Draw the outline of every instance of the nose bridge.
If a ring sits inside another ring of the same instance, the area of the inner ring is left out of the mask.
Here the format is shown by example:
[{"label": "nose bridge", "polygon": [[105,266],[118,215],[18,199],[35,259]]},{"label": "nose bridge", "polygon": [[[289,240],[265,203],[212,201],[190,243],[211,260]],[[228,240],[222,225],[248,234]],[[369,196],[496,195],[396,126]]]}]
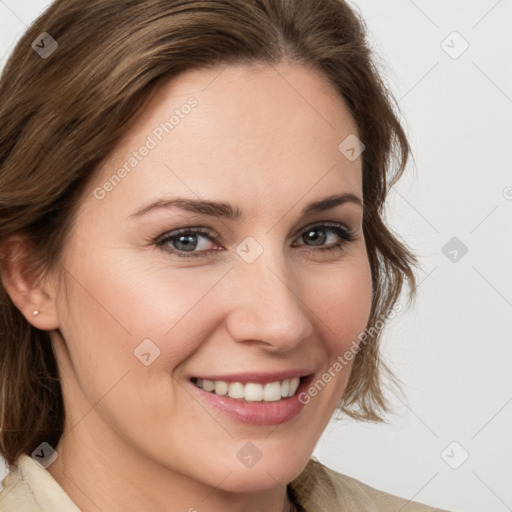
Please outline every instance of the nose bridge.
[{"label": "nose bridge", "polygon": [[270,344],[281,350],[289,349],[311,334],[313,329],[301,291],[300,275],[295,278],[300,282],[294,282],[295,271],[286,260],[286,256],[280,248],[272,249],[266,247],[258,257],[250,263],[241,257],[232,276],[234,284],[231,288],[233,293],[228,321],[228,328],[233,338],[239,341],[256,340]]}]

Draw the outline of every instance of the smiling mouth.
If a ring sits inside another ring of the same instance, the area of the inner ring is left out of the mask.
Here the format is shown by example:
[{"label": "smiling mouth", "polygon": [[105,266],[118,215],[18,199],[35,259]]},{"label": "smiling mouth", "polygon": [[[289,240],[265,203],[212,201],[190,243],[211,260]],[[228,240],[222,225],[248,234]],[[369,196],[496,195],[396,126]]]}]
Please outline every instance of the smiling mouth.
[{"label": "smiling mouth", "polygon": [[214,381],[195,377],[190,379],[196,386],[206,391],[219,396],[226,396],[233,399],[248,402],[274,402],[284,400],[295,395],[299,388],[309,376],[303,376],[271,382],[263,384],[256,382],[249,382],[245,384],[238,382]]}]

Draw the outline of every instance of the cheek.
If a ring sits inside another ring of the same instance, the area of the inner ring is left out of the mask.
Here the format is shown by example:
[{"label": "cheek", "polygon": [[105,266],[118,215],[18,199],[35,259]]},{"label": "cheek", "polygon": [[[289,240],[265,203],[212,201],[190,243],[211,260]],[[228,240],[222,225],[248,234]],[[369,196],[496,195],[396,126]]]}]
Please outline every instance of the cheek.
[{"label": "cheek", "polygon": [[307,304],[314,312],[316,330],[325,352],[325,363],[317,376],[300,398],[305,404],[309,404],[311,417],[309,421],[312,429],[320,433],[324,430],[334,411],[339,405],[349,380],[361,334],[367,326],[371,311],[372,291],[372,283],[370,266],[364,252],[360,252],[327,271],[309,282],[310,289],[307,295],[315,298]]},{"label": "cheek", "polygon": [[372,289],[371,273],[368,260],[364,258],[347,261],[345,265],[327,274],[321,279],[317,279],[315,284],[310,283],[310,290],[307,295],[314,297],[311,307],[315,312],[318,318],[317,325],[329,351],[331,358],[334,358],[347,350],[365,329],[371,313]]},{"label": "cheek", "polygon": [[[94,403],[97,412],[121,431],[136,417],[150,418],[154,421],[168,422],[168,404],[176,403],[178,386],[173,385],[173,369],[196,352],[208,335],[208,310],[211,317],[215,307],[205,299],[209,291],[218,280],[220,276],[192,276],[190,272],[160,272],[125,262],[108,263],[107,259],[102,259],[102,265],[94,266],[93,262],[81,259],[82,266],[68,267],[74,278],[69,282],[69,295],[62,294],[59,314],[62,319],[60,330],[68,350],[59,350],[59,365],[63,370],[63,378],[69,386],[69,399],[74,403],[69,417],[73,423],[86,415]],[[137,435],[142,435],[149,426],[143,422],[131,427]]]},{"label": "cheek", "polygon": [[61,331],[69,346],[69,351],[75,369],[83,379],[94,380],[98,393],[110,382],[112,374],[120,374],[135,365],[145,367],[141,359],[142,353],[150,352],[151,369],[162,367],[169,371],[193,353],[207,337],[208,317],[215,313],[215,305],[208,302],[208,294],[225,272],[223,268],[212,273],[199,269],[159,269],[158,264],[149,266],[134,259],[121,260],[115,252],[103,254],[100,265],[97,260],[82,258],[79,265],[70,266],[70,291],[67,298],[64,293],[60,303]]}]

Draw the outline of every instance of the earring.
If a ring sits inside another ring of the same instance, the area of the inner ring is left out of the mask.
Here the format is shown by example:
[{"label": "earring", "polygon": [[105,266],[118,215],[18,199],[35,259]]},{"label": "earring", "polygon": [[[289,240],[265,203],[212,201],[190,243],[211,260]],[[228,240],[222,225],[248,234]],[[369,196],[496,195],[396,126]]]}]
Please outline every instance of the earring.
[{"label": "earring", "polygon": [[39,314],[39,310],[34,310],[33,313],[34,316],[37,316]]}]

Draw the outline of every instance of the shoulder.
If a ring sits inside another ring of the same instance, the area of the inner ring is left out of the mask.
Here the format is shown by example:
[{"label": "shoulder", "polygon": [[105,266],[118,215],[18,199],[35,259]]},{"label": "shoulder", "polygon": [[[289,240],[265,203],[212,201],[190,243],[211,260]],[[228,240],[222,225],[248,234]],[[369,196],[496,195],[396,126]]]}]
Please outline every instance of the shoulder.
[{"label": "shoulder", "polygon": [[26,454],[22,454],[18,459],[16,467],[11,469],[2,482],[3,488],[0,494],[0,511],[5,512],[81,512],[78,508],[48,471],[39,463]]},{"label": "shoulder", "polygon": [[432,507],[381,491],[369,486],[354,478],[337,472],[325,466],[313,457],[308,463],[303,472],[289,485],[294,496],[305,512],[393,512],[449,512],[444,510]]}]

